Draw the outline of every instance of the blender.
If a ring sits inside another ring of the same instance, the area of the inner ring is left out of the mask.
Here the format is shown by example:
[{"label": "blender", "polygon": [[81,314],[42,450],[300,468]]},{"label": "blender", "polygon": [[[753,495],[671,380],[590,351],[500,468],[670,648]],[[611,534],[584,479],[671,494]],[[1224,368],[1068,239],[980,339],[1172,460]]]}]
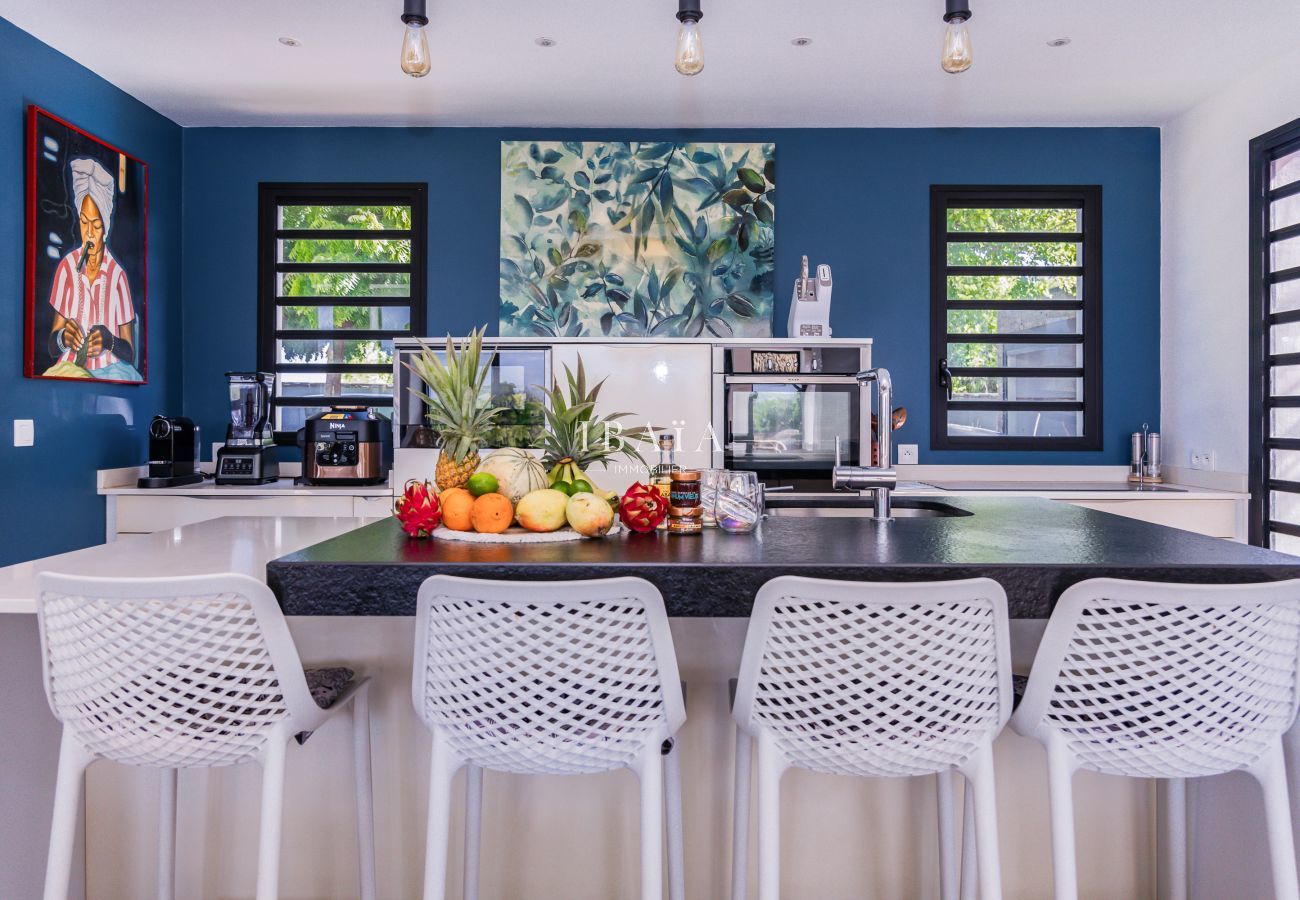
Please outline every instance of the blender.
[{"label": "blender", "polygon": [[216,480],[217,485],[262,484],[276,481],[279,475],[271,419],[274,374],[262,372],[227,372],[226,376],[229,383],[230,417],[225,444],[217,453]]}]

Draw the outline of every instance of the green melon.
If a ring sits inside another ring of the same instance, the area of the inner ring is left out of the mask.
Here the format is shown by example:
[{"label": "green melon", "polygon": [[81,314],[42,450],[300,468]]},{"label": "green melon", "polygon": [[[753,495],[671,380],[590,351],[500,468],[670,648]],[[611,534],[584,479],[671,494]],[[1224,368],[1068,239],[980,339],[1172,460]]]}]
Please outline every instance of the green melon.
[{"label": "green melon", "polygon": [[477,469],[478,473],[488,473],[496,477],[498,484],[498,492],[503,494],[516,504],[525,495],[532,491],[546,488],[548,484],[546,472],[539,460],[528,452],[517,448],[505,448],[493,451],[483,459]]}]

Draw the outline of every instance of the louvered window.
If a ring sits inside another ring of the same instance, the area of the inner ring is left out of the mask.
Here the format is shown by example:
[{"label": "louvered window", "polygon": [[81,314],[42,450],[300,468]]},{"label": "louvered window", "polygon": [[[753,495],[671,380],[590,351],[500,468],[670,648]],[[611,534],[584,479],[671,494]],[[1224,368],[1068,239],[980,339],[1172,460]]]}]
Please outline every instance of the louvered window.
[{"label": "louvered window", "polygon": [[932,390],[932,446],[936,449],[1100,449],[1101,443],[1100,315],[1101,311],[1101,187],[1029,187],[933,186],[932,195],[931,350],[934,376]]}]

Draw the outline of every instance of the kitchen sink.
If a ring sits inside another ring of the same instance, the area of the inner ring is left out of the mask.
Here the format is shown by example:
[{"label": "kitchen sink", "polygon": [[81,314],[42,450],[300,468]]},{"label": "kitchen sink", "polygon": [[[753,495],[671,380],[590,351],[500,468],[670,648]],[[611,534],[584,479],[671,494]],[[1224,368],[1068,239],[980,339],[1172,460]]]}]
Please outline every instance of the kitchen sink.
[{"label": "kitchen sink", "polygon": [[[781,498],[769,496],[766,502],[767,515],[777,517],[845,517],[870,518],[874,516],[875,510],[871,497]],[[943,502],[894,498],[891,507],[891,518],[915,518],[960,517],[973,515],[967,511]]]}]

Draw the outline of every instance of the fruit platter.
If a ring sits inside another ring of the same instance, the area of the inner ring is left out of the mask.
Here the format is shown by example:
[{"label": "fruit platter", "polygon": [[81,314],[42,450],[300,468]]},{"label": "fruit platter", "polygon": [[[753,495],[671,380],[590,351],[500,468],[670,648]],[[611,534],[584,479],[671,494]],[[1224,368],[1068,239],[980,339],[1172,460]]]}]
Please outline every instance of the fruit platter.
[{"label": "fruit platter", "polygon": [[394,514],[410,537],[476,542],[548,542],[602,538],[619,530],[620,510],[630,531],[652,531],[666,512],[666,502],[655,502],[661,495],[644,485],[635,485],[622,498],[597,486],[585,469],[621,455],[644,466],[637,445],[650,439],[646,428],[622,428],[620,420],[629,414],[597,415],[596,404],[603,381],[589,386],[580,356],[575,373],[565,366],[563,386],[557,378],[547,393],[546,432],[537,451],[505,447],[480,454],[482,442],[501,409],[490,406],[484,388],[491,358],[483,359],[481,328],[458,347],[449,337],[441,356],[427,346],[408,364],[427,390],[412,389],[424,402],[429,423],[439,434],[441,447],[432,482],[411,480],[394,504]]}]

